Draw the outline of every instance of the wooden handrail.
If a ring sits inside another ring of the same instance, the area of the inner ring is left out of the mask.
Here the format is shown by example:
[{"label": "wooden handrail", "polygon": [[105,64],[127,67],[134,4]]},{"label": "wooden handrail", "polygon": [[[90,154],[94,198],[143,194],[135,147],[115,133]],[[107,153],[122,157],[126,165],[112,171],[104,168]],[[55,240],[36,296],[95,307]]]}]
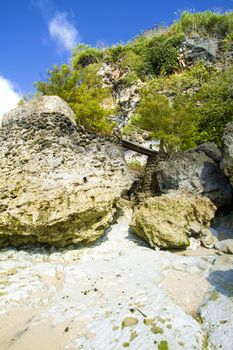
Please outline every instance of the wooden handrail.
[{"label": "wooden handrail", "polygon": [[148,148],[141,146],[140,145],[129,141],[123,140],[121,140],[122,146],[127,149],[137,152],[137,153],[149,156],[156,156],[160,153],[158,151]]}]

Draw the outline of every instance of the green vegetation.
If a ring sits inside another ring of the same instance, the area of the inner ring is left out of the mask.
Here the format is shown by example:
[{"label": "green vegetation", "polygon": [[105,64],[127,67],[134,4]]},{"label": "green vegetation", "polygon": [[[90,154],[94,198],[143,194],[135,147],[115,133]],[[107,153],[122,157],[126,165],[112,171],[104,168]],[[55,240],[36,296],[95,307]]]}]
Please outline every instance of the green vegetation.
[{"label": "green vegetation", "polygon": [[115,68],[118,76],[117,84],[123,87],[128,87],[138,81],[142,81],[141,99],[130,123],[122,132],[130,133],[134,130],[145,130],[150,132],[152,138],[161,140],[168,150],[173,151],[189,148],[207,141],[216,142],[220,147],[224,127],[226,123],[233,120],[233,65],[224,65],[225,71],[221,70],[222,63],[211,67],[200,61],[194,62],[190,67],[180,65],[180,48],[183,41],[188,37],[197,37],[217,39],[219,48],[223,52],[232,51],[233,43],[233,13],[218,13],[207,11],[202,13],[196,13],[184,12],[179,20],[173,24],[169,28],[161,27],[148,31],[125,44],[122,43],[111,47],[100,49],[83,44],[79,44],[73,49],[71,57],[71,65],[65,64],[60,67],[54,66],[52,70],[48,70],[48,81],[36,83],[38,93],[44,95],[57,95],[63,98],[75,112],[77,122],[83,124],[87,130],[100,133],[111,133],[114,126],[109,117],[114,113],[113,107],[112,90],[108,88],[103,88],[101,77],[97,74],[102,63],[108,64]]},{"label": "green vegetation", "polygon": [[169,350],[168,342],[166,340],[162,340],[158,345],[158,350]]},{"label": "green vegetation", "polygon": [[157,93],[152,80],[152,82],[142,90],[140,102],[136,112],[131,121],[131,124],[125,128],[124,132],[129,133],[135,128],[139,128],[151,132],[151,137],[154,139],[160,139],[162,142],[170,152],[180,149],[186,149],[195,146],[194,138],[195,132],[195,125],[192,121],[192,118],[187,116],[183,117],[183,111],[180,105],[177,111],[175,109],[170,103],[167,97]]},{"label": "green vegetation", "polygon": [[218,72],[211,77],[208,82],[204,83],[198,92],[191,98],[190,105],[186,107],[187,112],[192,114],[197,124],[197,133],[195,139],[196,143],[199,144],[208,141],[212,141],[221,146],[221,140],[226,123],[233,121],[233,67],[224,72]]},{"label": "green vegetation", "polygon": [[128,164],[129,169],[133,171],[143,173],[145,169],[145,165],[144,165],[140,162],[136,160],[134,160],[129,163]]},{"label": "green vegetation", "polygon": [[163,334],[164,332],[162,328],[158,326],[154,325],[153,325],[151,329],[151,332],[154,334]]},{"label": "green vegetation", "polygon": [[198,34],[203,37],[212,37],[225,38],[233,34],[233,13],[231,12],[223,14],[218,13],[210,11],[206,11],[201,13],[196,13],[184,12],[181,16],[180,20],[175,24],[170,29],[182,32],[186,35],[193,35]]},{"label": "green vegetation", "polygon": [[132,73],[134,73],[134,78],[144,80],[153,76],[157,76],[161,74],[166,75],[171,74],[178,69],[178,44],[185,38],[181,35],[175,35],[170,37],[166,35],[156,36],[149,39],[143,36],[138,37],[128,44],[116,46],[103,51],[104,56],[108,62],[118,64],[123,71],[128,70]]},{"label": "green vegetation", "polygon": [[85,127],[89,131],[105,133],[111,133],[113,125],[108,118],[113,111],[112,109],[104,108],[104,101],[112,97],[109,89],[101,87],[101,79],[97,76],[98,65],[94,64],[91,64],[84,68],[75,69],[64,63],[61,67],[54,66],[53,69],[48,71],[48,78],[47,82],[36,82],[35,84],[39,93],[43,95],[57,95],[64,99],[68,103],[75,113],[76,117],[76,121]]},{"label": "green vegetation", "polygon": [[[233,121],[233,67],[229,67],[226,71],[222,72],[216,71],[210,68],[206,68],[201,62],[183,73],[172,75],[171,77],[155,79],[151,80],[141,91],[141,99],[139,105],[130,125],[124,131],[129,133],[136,128],[140,128],[151,132],[152,138],[162,140],[165,145],[169,150],[186,149],[205,142],[210,141],[214,142],[221,147],[222,137],[226,123]],[[170,99],[164,95],[167,93],[171,97]]]},{"label": "green vegetation", "polygon": [[79,44],[73,49],[72,56],[72,63],[74,68],[82,67],[83,68],[87,67],[90,64],[94,64],[99,62],[102,56],[101,51],[96,48],[94,48],[84,44]]}]

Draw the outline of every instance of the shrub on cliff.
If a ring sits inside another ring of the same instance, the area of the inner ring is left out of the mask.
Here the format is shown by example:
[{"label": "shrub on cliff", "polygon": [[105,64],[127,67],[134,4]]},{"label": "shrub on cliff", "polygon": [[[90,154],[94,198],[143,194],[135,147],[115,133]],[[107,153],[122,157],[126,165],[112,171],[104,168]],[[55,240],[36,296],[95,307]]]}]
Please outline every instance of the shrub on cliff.
[{"label": "shrub on cliff", "polygon": [[227,123],[233,121],[233,66],[225,72],[218,72],[211,77],[208,81],[203,84],[198,92],[190,98],[190,100],[186,108],[186,113],[192,114],[197,123],[197,132],[195,140],[197,144],[199,144],[208,141],[216,142],[221,148],[222,142],[222,137],[225,126]]},{"label": "shrub on cliff", "polygon": [[177,22],[177,23],[173,25],[173,30],[182,31],[184,34],[189,35],[198,34],[203,37],[207,37],[211,36],[213,37],[224,38],[228,35],[231,35],[233,32],[233,12],[225,13],[219,13],[211,11],[200,12],[198,13],[193,13],[186,11],[181,15],[181,18]]},{"label": "shrub on cliff", "polygon": [[109,120],[109,115],[114,111],[104,108],[103,104],[105,99],[111,95],[109,89],[105,88],[102,88],[100,79],[97,74],[98,66],[91,64],[88,67],[80,69],[72,69],[68,64],[64,64],[60,67],[55,65],[53,69],[48,71],[48,80],[45,82],[37,82],[35,83],[38,93],[44,95],[56,95],[64,99],[68,103],[75,113],[77,122],[83,125],[87,130],[102,133],[111,133],[113,125]]},{"label": "shrub on cliff", "polygon": [[135,128],[139,128],[150,132],[153,139],[160,139],[169,151],[173,152],[179,149],[184,149],[192,147],[195,145],[193,138],[195,131],[195,126],[189,118],[184,119],[182,114],[176,111],[169,102],[168,98],[155,92],[153,84],[143,89],[142,92],[141,100],[135,114],[132,119],[129,127],[126,127],[125,132],[131,132]]},{"label": "shrub on cliff", "polygon": [[[157,79],[152,80],[141,92],[141,100],[135,114],[132,119],[130,126],[126,128],[125,132],[130,132],[135,128],[139,128],[145,130],[150,131],[153,138],[162,140],[166,146],[173,150],[178,149],[187,149],[199,144],[209,141],[214,142],[221,148],[223,131],[227,123],[233,120],[233,66],[225,72],[215,72],[204,68],[199,64],[189,71],[171,78]],[[173,98],[169,100],[167,97],[161,94],[164,88]],[[199,91],[194,91],[197,87]]]},{"label": "shrub on cliff", "polygon": [[83,68],[88,66],[89,64],[93,64],[98,63],[101,58],[102,58],[102,54],[100,50],[98,48],[90,47],[89,45],[83,44],[79,44],[73,49],[72,54],[72,63],[74,68],[78,68],[79,66]]},{"label": "shrub on cliff", "polygon": [[153,73],[157,75],[162,74],[172,74],[178,67],[178,53],[177,48],[173,46],[171,42],[164,37],[162,36],[160,37],[156,37],[150,40],[149,44],[148,55],[148,60],[150,61],[153,71]]}]

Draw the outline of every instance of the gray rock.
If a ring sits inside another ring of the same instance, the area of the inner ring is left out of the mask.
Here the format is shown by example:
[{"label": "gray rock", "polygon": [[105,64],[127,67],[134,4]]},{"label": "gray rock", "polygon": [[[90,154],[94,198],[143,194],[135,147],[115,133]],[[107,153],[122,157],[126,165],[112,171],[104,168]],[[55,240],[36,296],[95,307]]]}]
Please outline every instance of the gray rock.
[{"label": "gray rock", "polygon": [[222,155],[221,151],[220,150],[216,145],[215,143],[211,142],[207,142],[205,143],[200,145],[195,148],[194,149],[194,150],[204,152],[205,154],[216,162],[219,163],[221,159]]},{"label": "gray rock", "polygon": [[135,111],[138,104],[140,100],[140,89],[142,85],[140,79],[133,84],[129,86],[125,86],[123,79],[126,77],[129,72],[127,70],[123,70],[116,64],[109,64],[103,63],[99,70],[98,74],[102,79],[104,87],[110,87],[113,92],[113,96],[115,99],[118,106],[118,113],[112,116],[112,118],[117,124],[121,128],[125,126],[129,121],[131,117]]},{"label": "gray rock", "polygon": [[[151,163],[149,167],[146,170],[146,176],[152,180],[150,186],[154,193],[160,194],[162,193],[166,193],[170,190],[183,188],[194,191],[211,199],[217,207],[222,207],[230,204],[232,199],[232,192],[231,185],[229,180],[222,170],[219,165],[214,159],[219,159],[219,153],[216,146],[212,144],[207,144],[176,155],[169,159],[161,161],[156,165],[157,160],[155,160],[155,166]],[[147,175],[151,172],[150,176]]]},{"label": "gray rock", "polygon": [[229,211],[227,207],[227,210],[222,210],[219,212],[217,214],[214,219],[212,223],[212,229],[214,229],[216,233],[217,234],[215,234],[220,241],[222,240],[229,239],[233,239],[233,214],[232,210]]},{"label": "gray rock", "polygon": [[223,240],[216,243],[215,246],[219,251],[220,253],[233,254],[233,239],[225,239],[227,240]]},{"label": "gray rock", "polygon": [[[84,133],[81,127],[77,127],[70,118],[61,113],[55,112],[33,112],[34,101],[28,107],[27,113],[22,114],[21,106],[17,117],[17,109],[14,113],[16,117],[12,122],[0,130],[0,247],[9,244],[18,245],[32,243],[39,243],[63,246],[81,242],[87,243],[95,240],[102,235],[106,226],[112,219],[115,211],[114,204],[123,191],[127,190],[131,184],[131,179],[126,166],[122,149],[109,138]],[[43,109],[43,99],[41,107],[38,99],[36,106],[36,111]]]},{"label": "gray rock", "polygon": [[218,43],[219,43],[218,39],[211,38],[207,39],[207,38],[204,39],[200,37],[194,37],[192,38],[186,38],[186,39],[182,44],[181,48],[180,49],[182,53],[184,56],[186,65],[190,65],[195,63],[196,62],[201,60],[207,63],[212,64],[216,60],[218,48]]},{"label": "gray rock", "polygon": [[212,249],[215,245],[215,238],[212,232],[207,228],[202,228],[201,231],[200,236],[200,240],[203,246],[209,249]]},{"label": "gray rock", "polygon": [[233,184],[233,122],[231,122],[226,125],[223,136],[223,142],[224,146],[223,151],[223,156],[221,162],[221,166],[225,173],[230,179],[232,186]]},{"label": "gray rock", "polygon": [[14,123],[15,120],[20,117],[29,117],[31,113],[57,113],[61,113],[65,115],[74,121],[74,113],[67,103],[58,96],[41,96],[29,102],[25,102],[22,106],[16,108],[4,114],[2,118],[2,126],[5,126]]}]

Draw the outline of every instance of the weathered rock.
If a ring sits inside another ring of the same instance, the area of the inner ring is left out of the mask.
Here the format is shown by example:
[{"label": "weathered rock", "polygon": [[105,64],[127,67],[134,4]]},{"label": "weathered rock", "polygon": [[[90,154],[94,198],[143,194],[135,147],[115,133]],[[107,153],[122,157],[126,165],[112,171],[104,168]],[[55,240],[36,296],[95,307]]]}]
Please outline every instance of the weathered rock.
[{"label": "weathered rock", "polygon": [[16,119],[20,117],[25,117],[23,118],[29,117],[33,113],[51,113],[49,112],[57,113],[61,113],[73,120],[74,118],[74,113],[67,103],[58,96],[41,96],[29,102],[25,102],[22,106],[16,108],[4,114],[2,118],[2,127],[13,123]]},{"label": "weathered rock", "polygon": [[200,60],[210,64],[214,63],[216,60],[218,50],[218,46],[219,42],[218,39],[211,38],[207,39],[207,38],[204,39],[198,36],[199,37],[187,38],[182,44],[180,50],[184,57],[185,63],[187,66],[191,65]]},{"label": "weathered rock", "polygon": [[226,210],[222,210],[217,213],[212,223],[212,227],[215,231],[215,235],[220,241],[228,239],[233,239],[233,212],[231,208],[226,208]]},{"label": "weathered rock", "polygon": [[219,251],[220,253],[233,254],[233,239],[228,239],[224,240],[217,242],[215,246]]},{"label": "weathered rock", "polygon": [[212,159],[216,162],[219,163],[221,159],[222,155],[221,151],[220,150],[216,145],[215,143],[211,142],[207,142],[205,143],[200,145],[193,149],[198,152],[204,152],[206,155],[207,156]]},{"label": "weathered rock", "polygon": [[188,151],[173,156],[172,158],[158,162],[155,158],[155,166],[153,166],[153,161],[150,160],[150,166],[148,166],[146,171],[147,173],[145,178],[152,182],[149,184],[144,184],[144,186],[150,187],[153,193],[159,194],[166,193],[170,190],[175,189],[187,189],[208,197],[218,207],[222,207],[230,204],[232,199],[232,191],[230,181],[219,166],[218,162],[220,158],[220,152],[214,144],[210,143],[200,146]]},{"label": "weathered rock", "polygon": [[[71,121],[68,117],[61,113],[31,113],[21,114],[21,108],[19,108],[19,114],[13,123],[0,129],[0,246],[10,244],[17,245],[29,243],[40,243],[56,245],[66,245],[74,243],[95,241],[102,234],[105,227],[112,219],[114,212],[113,206],[123,191],[130,187],[131,181],[124,159],[122,149],[109,138],[86,134]],[[33,110],[34,101],[32,106],[28,106],[28,110]]]},{"label": "weathered rock", "polygon": [[233,123],[228,123],[224,131],[223,138],[223,142],[224,146],[223,151],[223,156],[221,162],[221,166],[225,173],[230,179],[232,186],[233,184]]},{"label": "weathered rock", "polygon": [[127,75],[129,73],[127,69],[123,70],[118,66],[120,65],[103,63],[99,70],[98,74],[102,79],[104,87],[110,87],[113,92],[113,96],[118,106],[118,111],[116,115],[112,116],[112,118],[117,124],[121,128],[125,126],[135,111],[138,104],[140,100],[140,94],[139,94],[142,84],[140,80],[129,86],[124,85],[124,79]]},{"label": "weathered rock", "polygon": [[207,248],[212,249],[215,245],[215,238],[213,234],[210,230],[206,228],[202,228],[200,234],[200,240],[203,246]]},{"label": "weathered rock", "polygon": [[210,225],[210,221],[214,216],[216,208],[212,202],[206,197],[202,197],[194,194],[177,191],[171,191],[167,194],[164,194],[158,197],[153,197],[149,198],[137,208],[134,213],[131,225],[130,225],[133,232],[148,242],[153,247],[158,246],[164,248],[181,248],[189,245],[190,227],[197,224],[201,227]]}]

